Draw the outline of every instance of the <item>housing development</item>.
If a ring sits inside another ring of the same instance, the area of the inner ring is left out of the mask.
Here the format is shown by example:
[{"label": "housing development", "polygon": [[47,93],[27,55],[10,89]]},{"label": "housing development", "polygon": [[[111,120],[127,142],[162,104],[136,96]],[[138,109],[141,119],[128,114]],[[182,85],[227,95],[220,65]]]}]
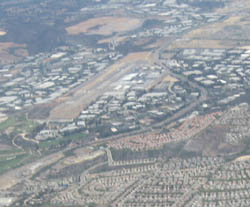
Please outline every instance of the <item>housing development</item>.
[{"label": "housing development", "polygon": [[249,20],[250,0],[244,0],[89,0],[84,1],[74,0],[37,0],[1,0],[0,5],[0,201],[0,206],[35,207],[95,207],[214,207],[219,206],[250,207],[250,53]]}]

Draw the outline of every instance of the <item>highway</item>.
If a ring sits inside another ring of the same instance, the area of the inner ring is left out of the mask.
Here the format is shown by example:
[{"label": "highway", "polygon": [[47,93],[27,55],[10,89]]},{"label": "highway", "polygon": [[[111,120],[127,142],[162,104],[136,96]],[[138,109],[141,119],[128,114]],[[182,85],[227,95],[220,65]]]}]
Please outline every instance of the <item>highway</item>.
[{"label": "highway", "polygon": [[174,73],[168,68],[170,68],[167,62],[167,59],[164,59],[164,60],[160,58],[160,54],[161,54],[166,50],[167,50],[171,43],[177,40],[178,37],[172,37],[168,38],[165,38],[165,40],[164,44],[154,52],[154,63],[158,65],[165,69],[165,73],[163,74],[167,75],[167,74],[189,84],[192,88],[194,88],[198,89],[201,93],[200,97],[194,102],[190,104],[176,113],[172,116],[164,121],[156,124],[153,126],[160,126],[164,125],[169,124],[174,121],[181,117],[192,110],[193,109],[198,105],[207,100],[208,94],[206,90],[206,89],[194,82],[189,80],[184,76],[179,74]]},{"label": "highway", "polygon": [[[154,58],[154,64],[159,65],[165,69],[164,75],[169,75],[174,77],[182,81],[188,82],[191,87],[198,89],[202,93],[198,99],[179,111],[172,116],[162,122],[155,124],[148,128],[145,128],[135,131],[118,135],[112,136],[108,138],[102,139],[97,140],[84,143],[85,146],[96,146],[100,145],[107,144],[115,140],[124,138],[124,137],[137,135],[154,131],[158,131],[153,129],[155,126],[160,127],[169,124],[174,121],[191,111],[200,104],[204,101],[206,101],[208,97],[207,91],[204,88],[193,82],[188,80],[187,78],[181,75],[177,75],[170,70],[167,64],[166,65],[167,60],[160,60],[160,53],[161,53],[168,48],[172,41],[176,40],[173,38],[166,39],[163,45],[152,53]],[[106,80],[112,76],[111,72],[106,73],[105,79],[102,75],[98,78],[98,81],[90,85],[90,90],[95,90],[98,84],[96,83],[105,82],[103,89],[101,89],[102,93],[105,92],[102,90],[109,88],[109,84],[115,80],[118,80],[122,75],[131,70],[131,66],[124,68],[124,65],[122,65],[123,71],[117,71],[114,69],[115,74],[113,77],[111,82]],[[15,173],[20,171],[22,169],[27,168],[31,164],[27,164],[15,170]],[[54,155],[58,154],[58,152],[41,158],[40,161],[45,159],[45,160]],[[82,147],[80,146],[68,146],[64,151],[75,148]],[[16,144],[15,142],[16,136],[12,141],[14,146]],[[20,146],[16,146],[17,148],[21,148]],[[86,96],[88,97],[91,95],[89,94]],[[39,163],[39,160],[35,161]]]},{"label": "highway", "polygon": [[[165,70],[163,76],[165,76],[169,75],[175,78],[188,83],[192,88],[194,88],[198,89],[201,93],[200,97],[195,101],[180,110],[170,117],[163,121],[155,124],[150,127],[146,128],[143,128],[138,130],[109,137],[110,138],[101,139],[87,143],[91,146],[95,146],[100,145],[107,144],[115,140],[124,138],[125,137],[132,136],[140,134],[149,133],[147,132],[158,131],[153,128],[158,127],[159,127],[170,124],[172,122],[177,120],[183,116],[187,113],[192,111],[192,110],[203,102],[207,100],[208,96],[206,89],[194,82],[189,80],[184,76],[177,74],[173,73],[168,65],[166,59],[164,60],[160,59],[160,54],[164,52],[163,51],[167,49],[172,42],[176,40],[176,38],[170,37],[172,38],[165,39],[165,43],[159,48],[153,52],[154,64],[158,65],[164,68]],[[160,77],[161,80],[164,77]]]}]

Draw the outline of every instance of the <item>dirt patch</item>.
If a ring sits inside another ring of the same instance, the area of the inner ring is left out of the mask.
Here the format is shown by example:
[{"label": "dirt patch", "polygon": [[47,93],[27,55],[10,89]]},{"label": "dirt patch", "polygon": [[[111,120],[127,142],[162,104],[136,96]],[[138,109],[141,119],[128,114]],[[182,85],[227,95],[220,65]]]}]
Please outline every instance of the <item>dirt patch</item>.
[{"label": "dirt patch", "polygon": [[121,62],[119,63],[124,64],[128,64],[132,61],[136,62],[137,61],[148,61],[150,57],[151,53],[149,52],[141,52],[137,53],[132,53],[123,58]]},{"label": "dirt patch", "polygon": [[1,177],[0,178],[0,190],[5,190],[17,184],[18,181],[12,176],[6,175]]},{"label": "dirt patch", "polygon": [[33,162],[28,164],[23,165],[23,166],[12,170],[0,176],[0,190],[4,190],[12,187],[18,183],[20,183],[22,180],[20,176],[20,175],[28,172],[28,174],[24,176],[26,177],[24,178],[29,178],[36,173],[41,169],[56,162],[60,159],[64,157],[64,155],[62,152],[58,152],[47,156],[43,158],[38,161]]},{"label": "dirt patch", "polygon": [[164,80],[164,81],[174,83],[180,81],[174,77],[173,77],[169,75],[165,77]]},{"label": "dirt patch", "polygon": [[[23,57],[27,56],[28,53],[26,49],[25,50],[26,46],[22,44],[17,44],[10,42],[0,42],[0,63],[4,64],[6,63],[10,63],[15,61],[18,60],[18,57],[14,55],[10,54],[10,49],[13,48],[22,49],[23,51],[23,53],[18,55]],[[24,54],[24,50],[26,51]]]},{"label": "dirt patch", "polygon": [[241,16],[233,16],[223,21],[207,25],[195,30],[191,31],[180,40],[173,43],[170,47],[171,49],[180,48],[226,48],[237,47],[247,45],[249,45],[250,40],[249,36],[250,28],[248,18],[244,18]]},{"label": "dirt patch", "polygon": [[250,50],[250,45],[249,46],[245,46],[239,48],[242,49]]},{"label": "dirt patch", "polygon": [[241,21],[239,20],[243,17],[238,16],[234,16],[232,17],[231,17],[222,22],[211,24],[205,26],[195,30],[193,30],[185,36],[187,37],[185,38],[210,38],[211,35],[215,33],[220,31],[220,30],[226,26],[235,25],[233,24],[237,24]]},{"label": "dirt patch", "polygon": [[16,44],[12,42],[0,42],[0,50],[8,50],[6,49],[17,47],[17,48],[20,47],[22,48],[27,47],[23,44]]},{"label": "dirt patch", "polygon": [[100,40],[99,42],[98,40],[98,44],[107,44],[113,41],[114,41],[119,44],[120,43],[128,39],[126,38],[128,37],[122,36],[118,36],[120,37],[109,38]]},{"label": "dirt patch", "polygon": [[75,156],[71,156],[67,158],[63,161],[63,164],[67,166],[80,163],[91,160],[93,160],[100,156],[104,155],[106,153],[102,150],[100,150],[93,152],[81,153]]},{"label": "dirt patch", "polygon": [[242,156],[237,158],[235,161],[243,161],[250,160],[250,155],[246,155],[248,156]]},{"label": "dirt patch", "polygon": [[16,49],[18,50],[14,50],[16,51],[14,52],[16,56],[19,56],[24,57],[29,55],[27,50],[25,49]]},{"label": "dirt patch", "polygon": [[229,44],[227,44],[227,47],[225,44],[221,44],[221,40],[205,40],[198,39],[194,40],[181,40],[176,42],[172,44],[171,43],[170,49],[179,48],[213,48],[218,49],[223,48],[230,48]]},{"label": "dirt patch", "polygon": [[142,21],[138,19],[133,18],[121,17],[113,17],[110,16],[106,17],[94,18],[66,28],[66,31],[71,35],[77,35],[83,33],[93,34],[106,35],[111,35],[116,32],[124,32],[132,30],[137,28],[142,25]]}]

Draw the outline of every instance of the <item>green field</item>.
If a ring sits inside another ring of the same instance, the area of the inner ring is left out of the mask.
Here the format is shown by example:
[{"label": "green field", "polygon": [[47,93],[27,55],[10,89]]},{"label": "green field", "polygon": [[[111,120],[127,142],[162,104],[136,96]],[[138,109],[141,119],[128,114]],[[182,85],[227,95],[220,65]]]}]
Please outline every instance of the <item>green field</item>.
[{"label": "green field", "polygon": [[8,150],[0,150],[0,155],[9,155],[22,152],[20,149],[12,149]]},{"label": "green field", "polygon": [[75,134],[64,136],[59,138],[55,138],[52,140],[48,140],[40,143],[39,146],[44,149],[44,148],[53,147],[59,145],[67,144],[71,142],[71,141],[75,141],[79,140],[84,139],[87,135],[83,133],[73,133]]},{"label": "green field", "polygon": [[17,167],[22,165],[25,161],[30,155],[26,154],[23,154],[19,155],[11,157],[9,156],[4,158],[0,158],[0,174],[1,174],[9,170]]},{"label": "green field", "polygon": [[14,117],[9,117],[8,120],[4,121],[5,122],[0,123],[0,131],[2,132],[11,127],[13,127],[13,130],[15,134],[21,133],[25,133],[27,134],[31,132],[31,131],[39,124],[33,121],[29,120],[26,119],[26,116],[22,116],[16,117],[12,116]]},{"label": "green field", "polygon": [[15,126],[16,122],[16,119],[12,117],[13,118],[10,118],[7,120],[1,123],[0,124],[0,130],[1,132],[5,130],[10,127]]}]

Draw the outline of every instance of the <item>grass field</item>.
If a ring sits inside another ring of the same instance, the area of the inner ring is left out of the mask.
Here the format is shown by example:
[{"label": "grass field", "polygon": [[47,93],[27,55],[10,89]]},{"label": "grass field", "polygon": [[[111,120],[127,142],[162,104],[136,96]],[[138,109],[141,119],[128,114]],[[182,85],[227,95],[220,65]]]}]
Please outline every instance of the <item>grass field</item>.
[{"label": "grass field", "polygon": [[71,135],[70,135],[59,138],[56,138],[52,140],[48,140],[43,142],[40,142],[39,147],[43,149],[51,147],[54,147],[68,142],[80,140],[85,138],[87,135],[83,133],[76,133]]},{"label": "grass field", "polygon": [[31,132],[38,124],[36,122],[29,120],[27,120],[25,116],[21,116],[23,117],[10,117],[5,121],[1,123],[0,124],[0,131],[3,132],[7,130],[8,128],[12,127],[14,132],[14,133],[18,134],[19,133],[25,133],[27,134]]},{"label": "grass field", "polygon": [[22,155],[13,156],[13,159],[11,159],[8,155],[8,158],[0,158],[0,174],[2,174],[8,170],[15,168],[22,165],[25,160],[28,156],[31,156],[27,154],[20,154]]},{"label": "grass field", "polygon": [[3,132],[9,128],[10,127],[14,127],[15,126],[17,122],[16,123],[16,118],[12,117],[10,118],[9,118],[5,121],[1,123],[0,124],[0,131]]},{"label": "grass field", "polygon": [[17,153],[21,153],[22,151],[19,149],[11,149],[9,150],[0,150],[0,155],[5,155],[3,156],[8,155],[9,155]]}]

